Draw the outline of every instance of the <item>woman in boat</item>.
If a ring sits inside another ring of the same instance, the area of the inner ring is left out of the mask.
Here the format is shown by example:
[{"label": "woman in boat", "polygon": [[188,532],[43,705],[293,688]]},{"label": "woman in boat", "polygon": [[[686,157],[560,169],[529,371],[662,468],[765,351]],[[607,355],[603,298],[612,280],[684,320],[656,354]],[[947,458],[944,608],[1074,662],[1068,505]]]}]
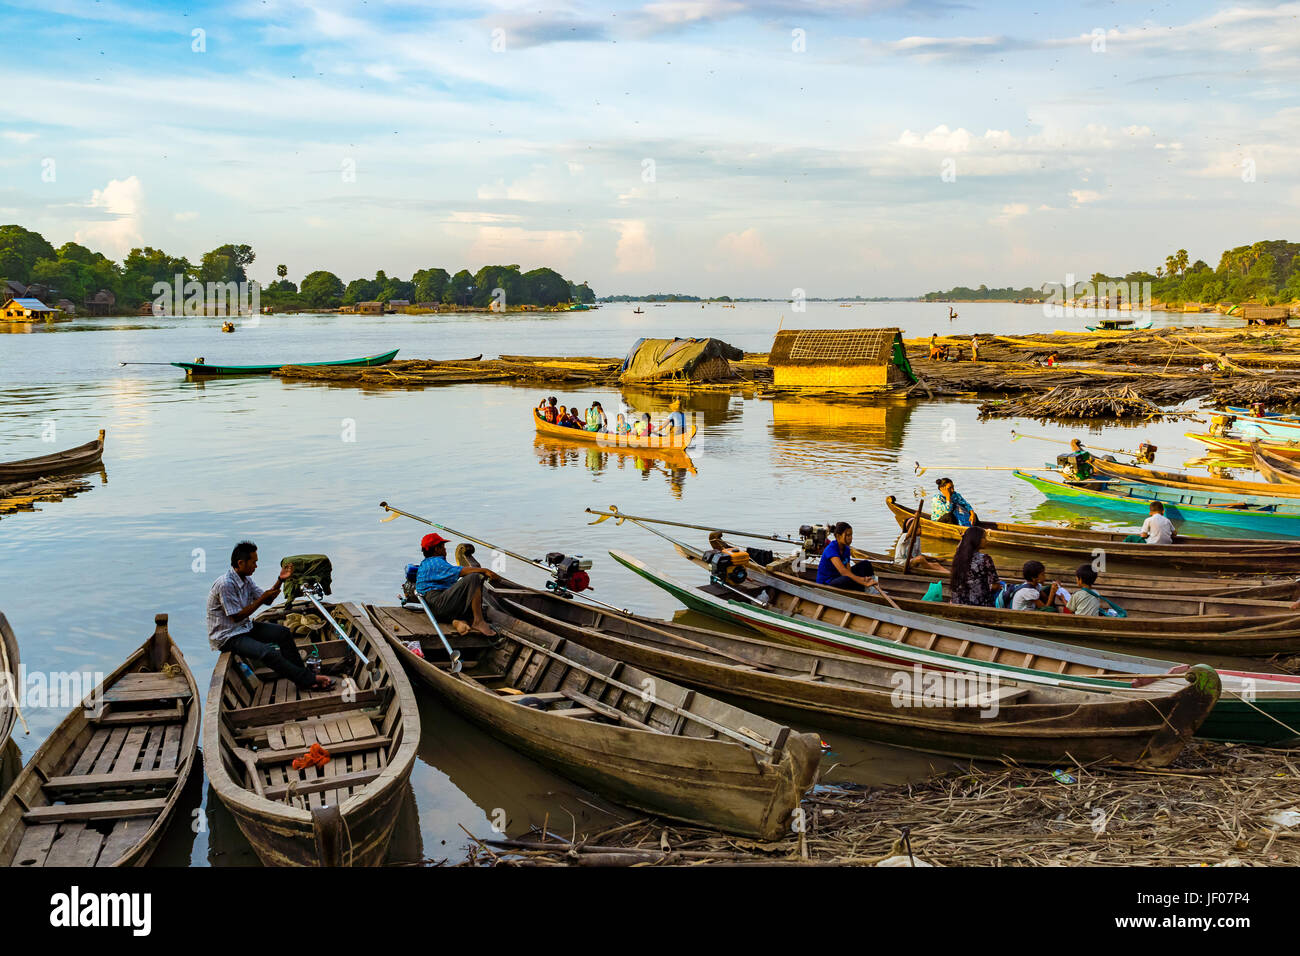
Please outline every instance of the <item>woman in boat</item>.
[{"label": "woman in boat", "polygon": [[604,432],[607,428],[607,418],[600,403],[596,400],[585,413],[585,430],[593,432]]},{"label": "woman in boat", "polygon": [[972,507],[960,493],[956,492],[953,482],[950,478],[945,477],[936,480],[938,491],[931,500],[931,519],[938,522],[968,527],[977,522]]},{"label": "woman in boat", "polygon": [[845,590],[879,593],[872,563],[866,559],[850,566],[853,531],[849,523],[842,521],[835,524],[832,529],[833,538],[827,544],[822,554],[818,568],[817,583]]},{"label": "woman in boat", "polygon": [[1080,440],[1076,438],[1071,440],[1070,445],[1071,450],[1069,454],[1074,458],[1072,469],[1074,474],[1072,480],[1085,481],[1093,477],[1094,473],[1091,454],[1083,446]]},{"label": "woman in boat", "polygon": [[991,557],[983,549],[987,532],[983,527],[972,526],[965,531],[953,557],[949,586],[951,604],[993,607],[1001,587],[999,575]]},{"label": "woman in boat", "polygon": [[638,437],[647,437],[653,434],[653,427],[649,413],[643,413],[641,417],[633,426],[632,433]]},{"label": "woman in boat", "polygon": [[[948,569],[938,562],[923,553],[919,532],[913,539],[912,532],[917,520],[914,515],[906,521],[893,547],[893,564],[898,570],[911,569],[922,569],[935,573],[948,573]],[[908,546],[909,537],[912,537],[910,550]],[[906,560],[910,556],[911,561]]]},{"label": "woman in boat", "polygon": [[627,423],[624,413],[618,413],[616,421],[614,431],[617,434],[621,435],[629,433],[632,427]]}]

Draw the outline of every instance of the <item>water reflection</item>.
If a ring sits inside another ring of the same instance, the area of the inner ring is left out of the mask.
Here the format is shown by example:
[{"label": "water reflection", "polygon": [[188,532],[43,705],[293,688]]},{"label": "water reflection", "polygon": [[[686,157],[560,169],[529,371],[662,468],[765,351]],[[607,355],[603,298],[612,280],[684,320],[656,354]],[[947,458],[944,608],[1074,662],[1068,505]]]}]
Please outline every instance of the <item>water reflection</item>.
[{"label": "water reflection", "polygon": [[690,456],[681,452],[664,453],[651,449],[622,449],[615,447],[592,445],[549,437],[536,436],[533,447],[541,464],[550,468],[581,467],[599,476],[611,469],[615,471],[635,471],[644,479],[649,479],[653,473],[663,475],[674,498],[681,498],[687,476],[698,472]]}]

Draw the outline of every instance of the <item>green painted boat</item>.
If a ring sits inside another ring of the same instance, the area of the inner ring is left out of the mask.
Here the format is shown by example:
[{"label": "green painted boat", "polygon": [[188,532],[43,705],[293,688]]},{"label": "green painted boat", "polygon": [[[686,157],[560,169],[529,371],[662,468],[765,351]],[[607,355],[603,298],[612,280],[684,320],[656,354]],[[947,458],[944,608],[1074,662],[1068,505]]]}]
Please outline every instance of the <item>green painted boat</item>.
[{"label": "green painted boat", "polygon": [[1146,518],[1152,501],[1163,502],[1166,517],[1176,523],[1196,523],[1290,536],[1300,536],[1300,507],[1295,500],[1269,500],[1260,496],[1209,493],[1114,479],[1102,479],[1087,483],[1054,481],[1017,470],[1012,475],[1027,482],[1053,500]]},{"label": "green painted boat", "polygon": [[233,376],[246,375],[268,375],[280,369],[291,365],[309,367],[371,367],[384,365],[392,361],[401,349],[395,349],[389,352],[363,357],[344,360],[317,362],[288,362],[266,365],[215,365],[202,362],[174,362],[169,364],[184,370],[189,377]]},{"label": "green painted boat", "polygon": [[[1150,681],[1186,674],[1188,664],[1069,645],[867,603],[788,584],[777,589],[755,583],[687,585],[630,555],[610,550],[612,559],[670,594],[691,610],[752,629],[778,642],[828,648],[906,667],[996,675],[1009,679],[1116,692],[1148,686]],[[1196,735],[1212,740],[1271,745],[1293,744],[1300,739],[1300,676],[1219,669],[1223,693]]]}]

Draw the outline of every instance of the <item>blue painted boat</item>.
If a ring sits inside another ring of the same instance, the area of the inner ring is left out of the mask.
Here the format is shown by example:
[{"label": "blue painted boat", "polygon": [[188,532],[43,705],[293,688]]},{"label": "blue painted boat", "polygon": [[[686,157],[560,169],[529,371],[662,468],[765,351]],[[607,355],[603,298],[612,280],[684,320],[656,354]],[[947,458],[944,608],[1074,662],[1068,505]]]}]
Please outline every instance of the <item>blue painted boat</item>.
[{"label": "blue painted boat", "polygon": [[1276,412],[1265,412],[1261,415],[1255,415],[1251,409],[1246,407],[1232,406],[1225,406],[1225,411],[1230,414],[1236,416],[1242,416],[1254,418],[1275,419],[1279,420],[1300,422],[1300,415],[1287,414]]},{"label": "blue painted boat", "polygon": [[1146,518],[1151,501],[1160,501],[1165,507],[1165,516],[1175,523],[1197,523],[1267,532],[1274,534],[1300,536],[1300,502],[1255,495],[1216,495],[1202,491],[1184,490],[1110,478],[1090,480],[1086,482],[1065,482],[1042,478],[1022,471],[1014,471],[1013,475],[1029,483],[1053,500]]}]

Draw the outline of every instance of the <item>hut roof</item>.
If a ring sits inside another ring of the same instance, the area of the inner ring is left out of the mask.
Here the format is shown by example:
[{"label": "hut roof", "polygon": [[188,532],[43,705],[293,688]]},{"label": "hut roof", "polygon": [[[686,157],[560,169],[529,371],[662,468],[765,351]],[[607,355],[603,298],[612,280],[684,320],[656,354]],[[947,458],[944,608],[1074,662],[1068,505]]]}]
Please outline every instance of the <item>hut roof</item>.
[{"label": "hut roof", "polygon": [[60,310],[47,306],[39,300],[34,298],[13,298],[12,303],[27,310],[37,312],[55,312]]},{"label": "hut roof", "polygon": [[847,329],[783,330],[777,332],[769,357],[769,365],[834,366],[883,365],[896,364],[905,371],[912,382],[916,380],[906,356],[900,332],[897,328]]}]

